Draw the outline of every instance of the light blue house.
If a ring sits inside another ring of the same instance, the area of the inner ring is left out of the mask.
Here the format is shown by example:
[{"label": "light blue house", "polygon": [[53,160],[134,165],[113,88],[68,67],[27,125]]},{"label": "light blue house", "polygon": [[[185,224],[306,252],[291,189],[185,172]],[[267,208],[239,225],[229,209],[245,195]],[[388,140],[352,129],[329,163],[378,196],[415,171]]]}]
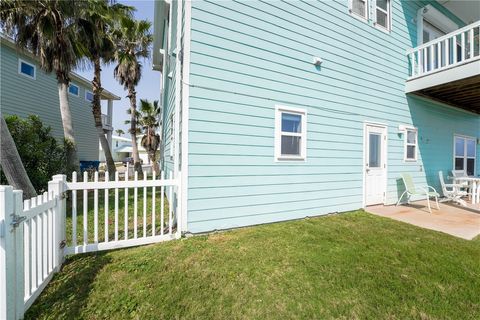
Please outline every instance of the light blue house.
[{"label": "light blue house", "polygon": [[479,174],[480,140],[480,7],[476,1],[334,0],[328,1],[156,1],[154,65],[163,75],[161,98],[163,105],[163,167],[181,179],[181,213],[186,222],[183,230],[195,233],[353,210],[375,204],[394,204],[404,190],[399,178],[402,172],[411,172],[416,183],[439,187],[438,172],[461,168],[471,174]]}]

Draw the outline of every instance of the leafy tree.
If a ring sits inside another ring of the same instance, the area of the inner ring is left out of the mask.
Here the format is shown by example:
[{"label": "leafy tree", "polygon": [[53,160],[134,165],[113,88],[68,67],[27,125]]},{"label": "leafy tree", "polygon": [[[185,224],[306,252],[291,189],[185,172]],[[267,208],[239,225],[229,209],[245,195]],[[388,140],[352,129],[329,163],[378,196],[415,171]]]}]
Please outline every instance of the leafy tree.
[{"label": "leafy tree", "polygon": [[161,113],[161,109],[159,105],[157,100],[152,103],[147,100],[141,99],[140,102],[138,121],[143,131],[143,136],[141,140],[141,144],[147,152],[149,159],[153,166],[153,169],[158,173],[160,172],[157,160],[157,151],[161,142],[160,135],[156,133],[159,126],[159,118]]},{"label": "leafy tree", "polygon": [[[48,186],[48,180],[49,182],[54,174],[66,173],[66,152],[64,146],[60,143],[52,136],[50,127],[44,125],[38,116],[32,115],[24,119],[15,115],[5,116],[5,120],[28,176],[35,190],[39,193],[46,191]],[[2,182],[6,179],[3,173],[0,178]]]},{"label": "leafy tree", "polygon": [[123,17],[119,22],[114,33],[116,45],[116,51],[114,55],[116,66],[114,70],[114,76],[125,89],[128,90],[128,97],[130,101],[130,112],[131,116],[130,125],[130,130],[135,170],[141,174],[142,170],[138,151],[136,114],[137,110],[136,103],[136,88],[141,78],[142,65],[140,59],[149,57],[149,52],[153,39],[150,29],[152,24],[145,20],[138,21]]},{"label": "leafy tree", "polygon": [[79,162],[72,118],[68,98],[68,88],[70,81],[70,71],[77,66],[80,57],[84,56],[83,48],[78,40],[78,6],[74,0],[1,0],[0,5],[0,26],[6,33],[12,37],[19,48],[30,51],[39,58],[39,65],[41,69],[48,73],[54,72],[57,79],[60,109],[67,150],[67,162],[70,170],[79,170]]}]

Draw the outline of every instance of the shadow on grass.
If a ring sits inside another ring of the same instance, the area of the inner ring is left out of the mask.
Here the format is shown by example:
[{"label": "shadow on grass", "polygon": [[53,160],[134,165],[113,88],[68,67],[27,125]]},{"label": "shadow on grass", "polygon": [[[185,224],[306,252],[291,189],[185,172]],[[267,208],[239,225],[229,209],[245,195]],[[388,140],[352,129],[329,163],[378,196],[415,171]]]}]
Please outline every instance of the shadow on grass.
[{"label": "shadow on grass", "polygon": [[105,266],[111,262],[111,258],[104,251],[99,253],[78,255],[68,258],[60,272],[56,274],[45,290],[30,308],[25,315],[25,319],[37,319],[42,318],[46,315],[44,310],[51,310],[47,317],[54,319],[69,319],[78,318],[81,314],[81,310],[88,302],[89,295],[93,288],[95,280],[98,274]]}]

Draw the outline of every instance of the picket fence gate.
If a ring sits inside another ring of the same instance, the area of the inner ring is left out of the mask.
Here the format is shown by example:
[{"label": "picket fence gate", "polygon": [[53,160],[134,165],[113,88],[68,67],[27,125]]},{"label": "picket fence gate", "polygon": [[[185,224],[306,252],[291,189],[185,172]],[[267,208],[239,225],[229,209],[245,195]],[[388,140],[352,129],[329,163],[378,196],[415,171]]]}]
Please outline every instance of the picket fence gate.
[{"label": "picket fence gate", "polygon": [[25,313],[49,282],[54,274],[60,270],[66,255],[129,247],[176,239],[180,237],[181,223],[178,208],[180,201],[180,178],[173,178],[172,172],[166,180],[163,173],[157,178],[154,172],[150,177],[146,174],[140,180],[136,172],[132,181],[127,173],[121,181],[117,172],[111,180],[107,172],[100,180],[98,171],[93,174],[93,179],[89,179],[89,174],[85,171],[81,182],[74,171],[70,183],[65,175],[56,175],[48,184],[48,192],[23,202],[23,192],[10,186],[0,186],[0,319],[22,319]]}]

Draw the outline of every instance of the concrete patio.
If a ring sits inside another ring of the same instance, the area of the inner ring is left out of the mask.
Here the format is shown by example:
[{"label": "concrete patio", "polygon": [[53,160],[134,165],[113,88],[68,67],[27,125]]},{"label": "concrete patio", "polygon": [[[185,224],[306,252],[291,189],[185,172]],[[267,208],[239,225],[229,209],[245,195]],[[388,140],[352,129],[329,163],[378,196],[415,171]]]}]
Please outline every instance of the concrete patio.
[{"label": "concrete patio", "polygon": [[411,224],[420,227],[446,233],[463,239],[470,240],[480,234],[480,211],[475,210],[478,208],[465,208],[447,203],[440,203],[440,210],[437,210],[434,202],[431,202],[432,206],[432,214],[429,214],[426,201],[413,202],[409,205],[389,206],[380,205],[367,207],[366,211],[379,216],[386,217]]}]

